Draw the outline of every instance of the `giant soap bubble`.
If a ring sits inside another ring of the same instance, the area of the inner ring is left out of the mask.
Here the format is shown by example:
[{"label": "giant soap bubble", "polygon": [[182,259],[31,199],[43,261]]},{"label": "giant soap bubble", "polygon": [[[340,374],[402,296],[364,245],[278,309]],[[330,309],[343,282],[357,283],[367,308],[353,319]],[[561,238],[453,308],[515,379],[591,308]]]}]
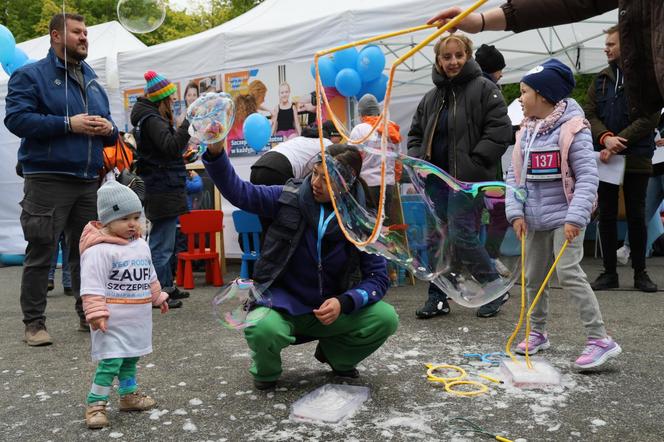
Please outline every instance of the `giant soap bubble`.
[{"label": "giant soap bubble", "polygon": [[[517,253],[507,254],[502,246],[504,235],[512,228],[506,221],[504,206],[506,193],[516,191],[502,182],[465,183],[427,162],[393,151],[385,150],[387,188],[395,189],[394,167],[401,169],[401,195],[392,195],[386,201],[389,212],[376,221],[378,201],[365,198],[356,191],[349,192],[340,167],[330,156],[325,157],[332,184],[337,210],[350,237],[359,242],[367,241],[377,221],[383,224],[375,241],[361,248],[367,252],[380,255],[406,269],[418,278],[433,282],[453,300],[466,307],[478,307],[503,295],[513,284],[519,273],[520,258]],[[381,164],[382,150],[359,145],[365,163]]]},{"label": "giant soap bubble", "polygon": [[271,303],[269,297],[265,295],[261,289],[251,280],[247,279],[237,279],[230,284],[222,289],[213,299],[213,313],[219,322],[226,327],[230,329],[240,330],[254,325],[262,319],[270,311],[266,309],[257,309],[256,307],[261,306],[271,308]]},{"label": "giant soap bubble", "polygon": [[191,136],[208,145],[223,140],[227,135],[233,124],[234,118],[234,103],[232,98],[228,93],[219,92],[217,93],[205,93],[193,102],[187,109],[186,117],[190,124],[188,131]]},{"label": "giant soap bubble", "polygon": [[119,0],[117,4],[117,14],[119,22],[129,31],[135,33],[148,33],[157,29],[164,21],[166,14],[166,6],[163,0]]}]

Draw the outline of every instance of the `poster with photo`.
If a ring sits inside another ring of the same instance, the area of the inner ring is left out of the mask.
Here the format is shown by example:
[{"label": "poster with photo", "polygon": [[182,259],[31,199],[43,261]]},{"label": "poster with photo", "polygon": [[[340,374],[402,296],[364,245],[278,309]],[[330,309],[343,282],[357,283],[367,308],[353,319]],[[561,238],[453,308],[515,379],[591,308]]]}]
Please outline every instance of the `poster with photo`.
[{"label": "poster with photo", "polygon": [[182,80],[178,85],[182,91],[182,99],[181,99],[174,103],[173,110],[176,126],[179,126],[183,121],[186,115],[187,108],[201,95],[207,92],[221,92],[223,89],[219,80],[220,76],[215,74],[213,75]]},{"label": "poster with photo", "polygon": [[[243,132],[243,125],[246,117],[258,111],[272,122],[272,112],[278,101],[279,71],[279,66],[274,65],[260,68],[229,72],[223,74],[224,83],[224,90],[233,97],[235,106],[235,114],[234,123],[226,139],[227,152],[230,157],[249,156],[258,155],[255,151],[246,144]],[[269,150],[272,146],[282,142],[284,138],[280,136],[273,136],[265,150]]]},{"label": "poster with photo", "polygon": [[[131,123],[131,112],[134,105],[139,97],[143,97],[145,94],[144,88],[140,87],[141,88],[136,88],[126,89],[123,94],[123,102],[125,118],[125,124],[124,131],[127,132],[133,127]],[[179,82],[173,82],[176,86],[176,92],[170,96],[174,101],[174,118],[175,116],[175,106],[181,99],[181,90]]]}]

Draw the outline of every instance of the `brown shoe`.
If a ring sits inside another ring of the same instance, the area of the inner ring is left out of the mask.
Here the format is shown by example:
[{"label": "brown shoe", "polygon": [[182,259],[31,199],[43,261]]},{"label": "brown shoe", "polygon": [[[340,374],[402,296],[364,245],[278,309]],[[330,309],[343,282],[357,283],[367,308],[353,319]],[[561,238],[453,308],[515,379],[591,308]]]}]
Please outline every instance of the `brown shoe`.
[{"label": "brown shoe", "polygon": [[106,413],[106,409],[107,401],[99,401],[87,405],[85,413],[85,418],[86,424],[89,429],[100,429],[104,427],[109,426],[109,422]]},{"label": "brown shoe", "polygon": [[51,345],[53,342],[51,337],[47,330],[43,319],[39,319],[26,324],[25,330],[25,336],[24,341],[30,346],[42,346]]},{"label": "brown shoe", "polygon": [[81,332],[90,332],[90,327],[88,322],[84,319],[80,319],[79,324],[78,331]]},{"label": "brown shoe", "polygon": [[148,410],[152,408],[156,405],[156,401],[150,397],[146,395],[139,393],[134,392],[120,397],[119,411],[141,411]]}]

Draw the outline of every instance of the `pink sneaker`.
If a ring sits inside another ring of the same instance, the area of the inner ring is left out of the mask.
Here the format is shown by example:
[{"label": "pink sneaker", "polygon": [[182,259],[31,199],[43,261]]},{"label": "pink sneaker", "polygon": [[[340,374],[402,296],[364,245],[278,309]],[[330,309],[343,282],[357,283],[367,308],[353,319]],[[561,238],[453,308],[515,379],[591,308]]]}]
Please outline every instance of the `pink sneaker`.
[{"label": "pink sneaker", "polygon": [[578,369],[586,369],[598,367],[604,364],[608,359],[616,357],[622,352],[621,347],[610,337],[602,339],[588,339],[586,346],[574,365]]},{"label": "pink sneaker", "polygon": [[[541,350],[545,350],[550,348],[550,343],[548,337],[546,333],[542,333],[535,331],[531,331],[528,340],[528,352],[530,356],[536,353]],[[515,351],[517,354],[526,355],[526,339],[519,343]]]}]

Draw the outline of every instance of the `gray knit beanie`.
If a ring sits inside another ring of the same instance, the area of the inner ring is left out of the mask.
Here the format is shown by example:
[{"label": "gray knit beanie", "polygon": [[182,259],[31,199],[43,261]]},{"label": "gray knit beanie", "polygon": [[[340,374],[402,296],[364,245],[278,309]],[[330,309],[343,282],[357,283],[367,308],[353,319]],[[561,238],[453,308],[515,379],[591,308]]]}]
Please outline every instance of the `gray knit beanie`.
[{"label": "gray knit beanie", "polygon": [[135,192],[128,187],[112,180],[107,182],[97,190],[97,209],[100,222],[105,226],[111,222],[134,213],[140,213],[142,210],[141,202]]},{"label": "gray knit beanie", "polygon": [[360,116],[376,116],[380,115],[380,109],[376,98],[371,94],[366,94],[359,99],[358,107],[358,111]]}]

